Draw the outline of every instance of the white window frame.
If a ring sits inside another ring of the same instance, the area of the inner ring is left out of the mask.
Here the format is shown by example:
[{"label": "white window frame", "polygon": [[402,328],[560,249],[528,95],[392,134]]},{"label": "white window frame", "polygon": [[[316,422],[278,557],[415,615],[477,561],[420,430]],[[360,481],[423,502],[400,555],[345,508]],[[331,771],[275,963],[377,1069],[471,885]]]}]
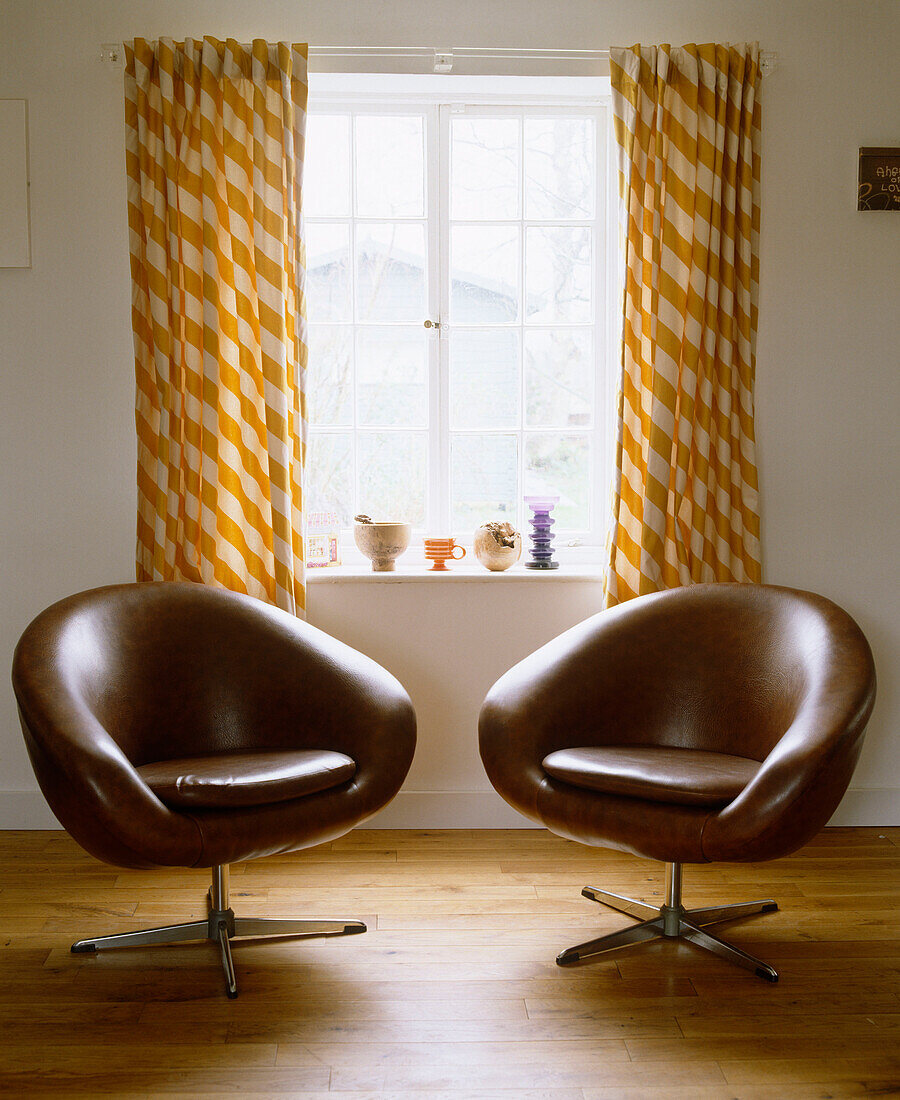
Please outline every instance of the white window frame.
[{"label": "white window frame", "polygon": [[[427,320],[442,322],[440,329],[432,328],[427,339],[429,392],[428,471],[425,529],[413,533],[414,544],[425,535],[449,533],[464,543],[471,543],[472,531],[450,531],[450,464],[449,349],[452,336],[449,307],[450,279],[442,277],[441,265],[449,272],[450,170],[444,159],[449,153],[450,118],[461,112],[489,115],[555,114],[564,108],[596,117],[597,210],[593,224],[594,359],[593,460],[590,475],[591,530],[562,532],[555,547],[584,547],[570,556],[597,561],[606,538],[613,441],[616,364],[618,358],[616,265],[617,237],[614,160],[608,78],[391,76],[344,74],[310,74],[309,113],[425,114],[425,218],[428,267],[426,280]],[[517,526],[528,536],[528,512],[522,501],[525,426],[523,419],[517,429],[484,429],[518,437],[520,495]],[[345,560],[356,558],[351,531],[344,531]],[[357,416],[354,400],[353,429],[335,427],[332,431],[352,432],[355,463]],[[525,333],[523,316],[511,327]],[[531,224],[521,209],[519,225]],[[342,221],[346,219],[310,218],[315,222]],[[524,362],[520,362],[520,385],[524,386]],[[547,433],[565,434],[565,429],[546,428]],[[330,430],[311,426],[311,433]],[[588,219],[563,224],[583,225]],[[519,396],[524,417],[524,393]],[[362,322],[350,321],[352,331]]]}]

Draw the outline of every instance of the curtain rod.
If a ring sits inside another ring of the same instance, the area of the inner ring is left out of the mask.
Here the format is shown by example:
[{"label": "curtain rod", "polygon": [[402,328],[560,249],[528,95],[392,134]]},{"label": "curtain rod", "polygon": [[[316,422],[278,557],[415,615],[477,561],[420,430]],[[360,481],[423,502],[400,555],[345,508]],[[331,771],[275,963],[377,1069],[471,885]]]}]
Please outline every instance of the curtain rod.
[{"label": "curtain rod", "polygon": [[[455,47],[443,49],[435,47],[308,45],[309,58],[334,59],[343,57],[391,59],[405,59],[426,58],[433,59],[434,72],[452,72],[454,58],[476,60],[559,61],[582,62],[609,61],[610,50],[527,49],[484,47]],[[119,63],[122,59],[122,51],[118,43],[102,43],[99,56],[101,61]],[[760,69],[763,75],[769,75],[778,64],[777,52],[760,50]]]},{"label": "curtain rod", "polygon": [[459,56],[490,58],[544,59],[609,60],[609,50],[590,50],[534,49],[458,47],[437,50],[433,47],[373,46],[321,46],[309,45],[309,56],[369,56],[392,57],[429,56],[435,53],[449,53]]},{"label": "curtain rod", "polygon": [[[571,61],[609,61],[610,49],[592,50],[578,50],[543,48],[528,49],[485,47],[454,47],[445,49],[422,46],[413,47],[395,46],[317,46],[309,44],[309,56],[326,58],[349,57],[377,57],[381,58],[446,57],[452,61],[454,57],[489,60],[494,59],[546,61],[550,60]],[[774,69],[778,59],[777,52],[760,50],[760,67],[765,75]]]}]

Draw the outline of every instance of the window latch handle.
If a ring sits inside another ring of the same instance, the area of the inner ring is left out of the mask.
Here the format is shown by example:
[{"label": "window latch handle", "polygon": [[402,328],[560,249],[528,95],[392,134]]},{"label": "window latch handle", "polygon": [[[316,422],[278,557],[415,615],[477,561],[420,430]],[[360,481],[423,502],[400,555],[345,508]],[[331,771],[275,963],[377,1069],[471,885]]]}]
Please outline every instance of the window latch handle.
[{"label": "window latch handle", "polygon": [[439,330],[441,329],[441,321],[433,321],[430,319],[426,319],[424,322],[424,327],[427,329],[431,329],[433,328]]}]

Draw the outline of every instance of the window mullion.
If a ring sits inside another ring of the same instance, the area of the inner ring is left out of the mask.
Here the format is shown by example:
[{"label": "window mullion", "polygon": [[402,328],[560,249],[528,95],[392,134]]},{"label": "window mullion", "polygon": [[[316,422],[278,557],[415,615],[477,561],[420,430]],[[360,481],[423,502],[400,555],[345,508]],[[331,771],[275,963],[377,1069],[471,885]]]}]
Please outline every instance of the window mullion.
[{"label": "window mullion", "polygon": [[358,353],[357,234],[356,214],[357,210],[356,181],[356,135],[357,129],[355,112],[350,113],[350,160],[349,177],[350,185],[349,276],[351,331],[351,362],[352,426],[351,442],[353,507],[354,514],[361,513],[358,431],[357,357]]},{"label": "window mullion", "polygon": [[594,111],[596,131],[595,146],[595,191],[597,234],[597,272],[595,285],[598,296],[594,319],[595,371],[595,403],[594,436],[596,451],[592,471],[596,484],[594,495],[595,512],[590,533],[592,539],[600,546],[605,541],[608,522],[609,498],[613,464],[612,448],[615,432],[618,344],[613,338],[620,316],[616,271],[616,256],[619,247],[617,213],[618,196],[609,170],[601,170],[601,164],[608,166],[617,164],[608,110],[600,108]]},{"label": "window mullion", "polygon": [[523,109],[520,116],[519,139],[520,146],[519,165],[519,179],[520,287],[519,346],[519,385],[520,403],[518,433],[518,454],[516,520],[516,528],[523,532],[527,519],[524,502],[525,485],[526,415],[525,366],[526,312],[527,307],[526,288],[526,258],[527,236],[525,197],[525,119],[526,113]]},{"label": "window mullion", "polygon": [[433,141],[432,155],[429,159],[430,191],[433,201],[430,216],[434,246],[431,268],[433,276],[435,315],[442,325],[432,340],[435,363],[435,416],[433,438],[434,467],[433,478],[435,506],[432,519],[434,532],[449,535],[451,530],[450,482],[451,474],[450,448],[450,361],[452,333],[449,327],[450,271],[449,197],[450,181],[450,109],[448,105],[439,105],[431,113]]}]

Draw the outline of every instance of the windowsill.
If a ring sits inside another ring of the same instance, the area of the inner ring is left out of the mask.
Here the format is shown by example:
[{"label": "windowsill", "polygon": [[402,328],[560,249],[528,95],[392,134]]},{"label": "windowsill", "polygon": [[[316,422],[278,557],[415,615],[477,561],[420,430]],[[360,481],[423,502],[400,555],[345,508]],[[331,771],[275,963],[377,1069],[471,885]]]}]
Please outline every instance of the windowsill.
[{"label": "windowsill", "polygon": [[368,562],[346,564],[339,566],[307,568],[305,575],[307,583],[344,583],[351,582],[398,583],[423,582],[448,583],[469,583],[473,582],[504,583],[528,582],[535,583],[589,581],[602,582],[600,563],[574,562],[560,565],[558,570],[532,570],[519,563],[505,571],[492,572],[474,562],[460,561],[449,563],[446,571],[434,571],[426,561],[404,564],[399,562],[393,572],[374,572]]}]

